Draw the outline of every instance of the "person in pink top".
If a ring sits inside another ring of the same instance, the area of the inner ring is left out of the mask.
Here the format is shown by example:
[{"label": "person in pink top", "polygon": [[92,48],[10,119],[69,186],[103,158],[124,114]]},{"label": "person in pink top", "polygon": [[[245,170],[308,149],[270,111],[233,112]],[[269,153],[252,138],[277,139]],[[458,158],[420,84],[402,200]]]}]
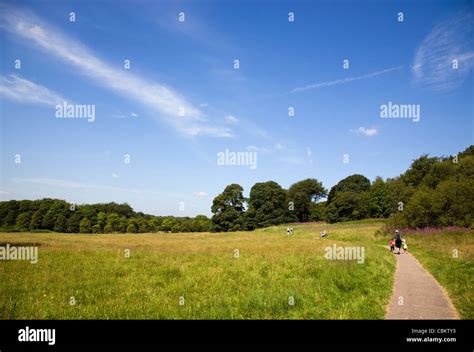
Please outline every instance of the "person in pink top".
[{"label": "person in pink top", "polygon": [[394,252],[394,249],[395,243],[394,239],[391,239],[390,242],[390,252]]}]

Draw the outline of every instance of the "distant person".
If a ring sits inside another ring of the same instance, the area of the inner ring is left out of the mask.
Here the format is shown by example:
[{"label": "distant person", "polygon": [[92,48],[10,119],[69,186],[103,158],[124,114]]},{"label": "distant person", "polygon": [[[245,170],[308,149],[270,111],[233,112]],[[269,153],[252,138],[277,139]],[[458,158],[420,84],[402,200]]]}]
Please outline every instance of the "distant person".
[{"label": "distant person", "polygon": [[390,242],[390,252],[392,252],[393,254],[395,246],[395,242],[393,238],[391,238],[389,244]]},{"label": "distant person", "polygon": [[401,235],[398,229],[395,232],[394,241],[395,239],[395,247],[398,248],[398,253],[396,254],[400,254],[401,253],[402,239]]},{"label": "distant person", "polygon": [[407,243],[405,239],[402,239],[403,253],[406,254],[407,254],[407,250],[408,248]]},{"label": "distant person", "polygon": [[320,233],[320,237],[323,238],[327,236],[327,232],[325,230]]}]

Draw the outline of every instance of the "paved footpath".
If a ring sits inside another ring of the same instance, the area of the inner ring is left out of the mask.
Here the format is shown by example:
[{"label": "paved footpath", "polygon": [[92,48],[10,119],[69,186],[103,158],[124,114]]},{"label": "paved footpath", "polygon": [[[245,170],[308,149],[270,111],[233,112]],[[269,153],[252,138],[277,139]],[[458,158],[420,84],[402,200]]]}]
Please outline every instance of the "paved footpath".
[{"label": "paved footpath", "polygon": [[444,288],[440,285],[432,275],[426,271],[413,255],[409,254],[394,254],[397,260],[393,293],[391,300],[387,308],[386,319],[459,319],[459,316]]}]

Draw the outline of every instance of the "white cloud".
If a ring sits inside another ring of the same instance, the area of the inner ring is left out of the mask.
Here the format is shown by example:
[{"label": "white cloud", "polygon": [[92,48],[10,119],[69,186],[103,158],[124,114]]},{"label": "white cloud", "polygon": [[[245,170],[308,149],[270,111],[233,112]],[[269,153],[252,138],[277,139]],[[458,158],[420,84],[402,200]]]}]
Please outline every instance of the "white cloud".
[{"label": "white cloud", "polygon": [[239,119],[232,115],[228,115],[224,117],[226,124],[234,124],[238,122],[239,120]]},{"label": "white cloud", "polygon": [[246,147],[246,150],[249,151],[254,151],[262,153],[271,153],[277,150],[279,151],[287,149],[286,148],[283,144],[279,143],[276,143],[273,147],[270,146],[258,147],[254,145],[250,145]]},{"label": "white cloud", "polygon": [[10,99],[23,103],[29,103],[46,105],[50,106],[61,105],[67,100],[57,93],[54,92],[45,87],[15,75],[11,75],[7,76],[0,76],[0,94]]},{"label": "white cloud", "polygon": [[131,112],[131,116],[134,117],[138,117],[139,115],[133,112]]},{"label": "white cloud", "polygon": [[207,197],[208,195],[208,193],[201,191],[197,192],[194,193],[194,194],[199,197]]},{"label": "white cloud", "polygon": [[276,145],[274,146],[276,150],[284,150],[285,148],[285,146],[280,143],[276,143],[278,144],[274,144]]},{"label": "white cloud", "polygon": [[359,76],[336,80],[317,83],[312,84],[301,87],[297,87],[290,91],[293,93],[314,89],[323,88],[335,85],[345,84],[351,82],[359,80],[373,78],[383,74],[402,69],[402,65],[397,67],[395,67],[374,72]]},{"label": "white cloud", "polygon": [[272,152],[272,149],[268,147],[259,147],[252,145],[250,145],[246,147],[246,150],[249,151],[257,152],[262,153],[268,153]]},{"label": "white cloud", "polygon": [[192,136],[203,135],[210,135],[216,137],[224,137],[228,138],[233,137],[232,131],[228,128],[224,127],[218,127],[204,126],[202,125],[198,126],[194,125],[191,125],[187,126],[183,126],[182,128],[183,132],[187,134]]},{"label": "white cloud", "polygon": [[68,181],[59,179],[43,178],[12,178],[13,182],[21,184],[31,184],[44,186],[48,186],[56,188],[60,188],[73,189],[84,191],[91,191],[102,190],[119,192],[143,193],[141,190],[135,189],[124,188],[112,186],[104,185],[86,184],[78,182],[72,181]]},{"label": "white cloud", "polygon": [[45,52],[64,61],[77,68],[80,72],[100,85],[109,89],[125,97],[136,101],[152,110],[159,118],[164,120],[182,133],[194,135],[228,136],[228,132],[224,132],[218,127],[210,127],[207,123],[204,115],[199,109],[195,107],[176,91],[160,83],[152,81],[118,67],[110,65],[96,56],[92,51],[82,44],[52,28],[37,17],[2,4],[2,17],[0,21],[0,28],[9,32],[35,45]]},{"label": "white cloud", "polygon": [[372,128],[360,127],[359,128],[355,130],[351,130],[352,134],[353,133],[364,135],[370,137],[378,135],[379,132],[378,131],[376,128]]},{"label": "white cloud", "polygon": [[208,107],[209,104],[207,103],[202,103],[198,105],[200,106],[199,107],[203,108]]},{"label": "white cloud", "polygon": [[115,179],[119,178],[119,175],[115,173],[112,173],[112,178],[116,178]]},{"label": "white cloud", "polygon": [[[425,38],[417,49],[415,55],[412,71],[414,81],[421,86],[435,90],[442,91],[447,91],[455,89],[461,85],[474,67],[474,37],[473,12],[467,12],[458,17],[450,19],[437,25],[433,29]],[[458,69],[453,69],[453,60],[458,60]]]},{"label": "white cloud", "polygon": [[6,195],[10,194],[10,192],[2,190],[0,190],[0,195]]},{"label": "white cloud", "polygon": [[192,40],[209,47],[223,51],[231,51],[235,48],[230,45],[228,38],[222,37],[222,32],[209,26],[209,21],[198,18],[198,14],[194,11],[190,17],[187,12],[185,15],[185,22],[180,22],[177,20],[178,12],[182,10],[173,9],[167,10],[162,6],[159,14],[156,18],[156,23],[164,30],[182,34]]}]

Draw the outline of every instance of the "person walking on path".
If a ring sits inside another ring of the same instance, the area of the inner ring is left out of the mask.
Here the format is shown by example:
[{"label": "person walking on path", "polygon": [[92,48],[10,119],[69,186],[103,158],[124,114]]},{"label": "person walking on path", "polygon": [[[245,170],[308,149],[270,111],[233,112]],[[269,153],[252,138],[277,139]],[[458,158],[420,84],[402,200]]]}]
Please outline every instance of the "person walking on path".
[{"label": "person walking on path", "polygon": [[398,248],[398,253],[396,254],[400,254],[401,252],[402,241],[402,237],[398,229],[395,232],[394,241],[395,239],[395,247]]}]

